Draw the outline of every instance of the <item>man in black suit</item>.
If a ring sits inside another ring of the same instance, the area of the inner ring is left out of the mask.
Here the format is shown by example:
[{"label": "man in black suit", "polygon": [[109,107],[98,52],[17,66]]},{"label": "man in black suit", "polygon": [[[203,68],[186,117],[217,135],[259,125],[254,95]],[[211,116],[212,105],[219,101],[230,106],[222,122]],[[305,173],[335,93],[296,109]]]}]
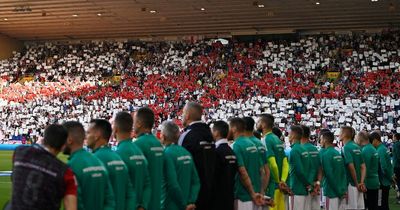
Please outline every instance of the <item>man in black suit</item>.
[{"label": "man in black suit", "polygon": [[215,166],[216,156],[212,133],[208,125],[201,121],[201,119],[203,112],[203,107],[199,104],[195,102],[189,102],[184,106],[182,117],[183,124],[185,127],[184,132],[180,137],[179,144],[189,151],[192,154],[200,180],[201,186],[198,198],[196,204],[196,210],[215,210],[215,204]]},{"label": "man in black suit", "polygon": [[229,131],[229,126],[226,122],[222,121],[218,121],[213,123],[212,129],[212,133],[215,141],[216,149],[216,157],[217,155],[216,164],[216,193],[218,197],[216,201],[216,205],[217,209],[222,210],[234,210],[234,188],[235,178],[237,171],[237,165],[236,158],[233,151],[228,144],[227,138]]}]

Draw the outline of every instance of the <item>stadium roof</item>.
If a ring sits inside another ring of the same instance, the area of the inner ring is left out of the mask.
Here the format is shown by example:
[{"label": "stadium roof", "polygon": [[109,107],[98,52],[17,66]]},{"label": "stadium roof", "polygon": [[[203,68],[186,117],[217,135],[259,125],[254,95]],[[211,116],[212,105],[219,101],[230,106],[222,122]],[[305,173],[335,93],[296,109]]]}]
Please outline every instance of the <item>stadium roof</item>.
[{"label": "stadium roof", "polygon": [[400,21],[399,1],[379,0],[260,0],[256,1],[248,0],[0,0],[0,33],[22,40],[79,39],[151,37],[179,36],[204,34],[221,35],[245,35],[269,33],[289,33],[299,30],[311,31],[361,29],[373,29],[399,25]]}]

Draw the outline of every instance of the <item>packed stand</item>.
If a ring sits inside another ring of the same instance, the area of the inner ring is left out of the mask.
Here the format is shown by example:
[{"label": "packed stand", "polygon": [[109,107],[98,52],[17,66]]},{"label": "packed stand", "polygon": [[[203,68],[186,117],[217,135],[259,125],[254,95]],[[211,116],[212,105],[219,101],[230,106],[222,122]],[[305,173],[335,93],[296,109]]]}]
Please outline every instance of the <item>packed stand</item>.
[{"label": "packed stand", "polygon": [[[151,107],[156,114],[156,125],[167,119],[176,119],[187,100],[200,101],[206,109],[205,121],[209,122],[220,119],[227,119],[234,116],[254,116],[263,113],[276,114],[279,127],[284,129],[295,123],[302,123],[312,127],[312,136],[314,139],[321,128],[331,128],[337,136],[341,126],[350,125],[358,129],[382,129],[384,142],[391,142],[392,136],[387,131],[400,131],[399,117],[400,113],[399,89],[400,69],[399,31],[389,31],[378,34],[330,35],[308,36],[291,41],[287,40],[270,42],[261,40],[250,43],[243,43],[232,40],[226,45],[213,41],[187,42],[109,42],[101,41],[75,44],[37,43],[29,44],[24,51],[15,53],[14,57],[0,62],[0,70],[2,79],[1,98],[2,120],[0,128],[4,140],[27,139],[36,139],[43,136],[44,125],[57,121],[77,120],[88,126],[88,120],[94,117],[100,117],[111,120],[117,111],[132,111],[143,105]],[[341,76],[337,80],[329,79],[325,74],[331,71],[341,72]],[[32,80],[20,85],[15,82],[28,75]],[[120,76],[121,80],[114,81],[114,76]],[[13,122],[6,120],[12,118]]]}]

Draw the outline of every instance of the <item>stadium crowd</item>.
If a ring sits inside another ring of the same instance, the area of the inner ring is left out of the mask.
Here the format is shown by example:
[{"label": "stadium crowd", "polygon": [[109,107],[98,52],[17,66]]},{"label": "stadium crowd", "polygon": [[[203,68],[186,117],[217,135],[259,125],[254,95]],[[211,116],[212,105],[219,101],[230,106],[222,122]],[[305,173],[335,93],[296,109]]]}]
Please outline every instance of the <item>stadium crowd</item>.
[{"label": "stadium crowd", "polygon": [[[184,129],[182,133],[176,123],[170,120],[165,121],[160,125],[161,132],[159,140],[152,132],[155,125],[155,113],[150,107],[142,107],[131,113],[118,111],[112,123],[104,119],[91,119],[86,131],[81,122],[69,121],[60,124],[52,124],[46,127],[42,144],[24,145],[18,147],[14,152],[12,182],[12,199],[8,209],[18,210],[33,209],[46,209],[59,210],[62,200],[65,210],[102,209],[144,209],[229,210],[266,210],[270,209],[321,210],[321,193],[324,197],[322,205],[327,210],[362,209],[375,210],[389,210],[388,198],[391,186],[396,184],[396,177],[400,177],[400,134],[394,134],[394,161],[392,165],[389,149],[382,142],[381,131],[376,129],[357,132],[350,126],[341,126],[338,138],[328,128],[320,131],[318,141],[322,148],[318,150],[315,142],[310,140],[310,128],[305,125],[292,125],[289,131],[290,153],[286,155],[280,131],[276,126],[275,118],[269,114],[260,114],[256,121],[251,117],[233,117],[226,122],[221,120],[215,121],[210,126],[201,120],[204,113],[203,106],[195,102],[188,102],[184,107],[181,116]],[[68,164],[63,163],[56,157],[60,152],[69,155]],[[118,143],[116,151],[111,150],[108,141],[114,137]],[[85,143],[90,150],[84,149]],[[136,137],[132,140],[132,131]]]},{"label": "stadium crowd", "polygon": [[[381,129],[384,143],[390,144],[393,138],[392,131],[400,132],[400,100],[399,96],[400,62],[399,39],[400,35],[399,31],[388,31],[378,34],[328,35],[317,35],[301,37],[295,40],[281,40],[268,42],[263,40],[248,43],[231,40],[227,45],[212,41],[186,42],[168,42],[96,41],[88,43],[65,44],[49,43],[34,43],[27,45],[23,52],[16,52],[12,58],[0,62],[1,84],[0,107],[1,111],[0,134],[3,144],[23,139],[34,141],[43,136],[44,126],[50,123],[76,120],[83,123],[86,129],[91,118],[103,118],[111,120],[118,111],[132,111],[144,105],[151,107],[156,115],[156,130],[162,121],[178,117],[186,101],[193,100],[199,101],[204,105],[206,113],[203,119],[207,122],[238,116],[253,116],[263,113],[274,114],[277,119],[278,127],[284,130],[299,122],[312,128],[311,138],[315,138],[321,129],[330,128],[337,136],[341,126],[347,125],[359,130]],[[339,72],[340,76],[335,79],[326,75],[330,72]],[[22,80],[23,84],[14,83]],[[30,80],[23,79],[30,76]]]}]

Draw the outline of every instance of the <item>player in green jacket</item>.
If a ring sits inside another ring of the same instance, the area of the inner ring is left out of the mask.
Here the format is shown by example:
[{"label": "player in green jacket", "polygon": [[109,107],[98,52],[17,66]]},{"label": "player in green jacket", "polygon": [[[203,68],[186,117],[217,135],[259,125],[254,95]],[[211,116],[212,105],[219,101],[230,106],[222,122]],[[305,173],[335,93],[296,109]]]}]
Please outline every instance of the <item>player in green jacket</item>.
[{"label": "player in green jacket", "polygon": [[388,210],[389,209],[389,205],[388,203],[390,187],[393,181],[393,167],[391,163],[390,152],[383,143],[382,143],[380,134],[377,132],[372,132],[370,135],[370,140],[374,146],[377,150],[378,155],[379,159],[379,170],[378,170],[381,187],[380,188],[382,191],[382,197],[380,209],[384,210]]},{"label": "player in green jacket", "polygon": [[146,158],[148,162],[149,173],[151,181],[151,187],[152,191],[150,203],[148,209],[151,210],[160,210],[161,192],[163,172],[163,148],[161,144],[157,138],[151,133],[154,123],[155,118],[154,113],[150,108],[144,107],[137,110],[134,116],[134,130],[136,135],[138,136],[136,141],[134,142],[141,150]]},{"label": "player in green jacket", "polygon": [[85,137],[85,132],[83,126],[78,122],[69,121],[71,122],[66,122],[62,125],[68,130],[68,137],[66,147],[63,154],[70,154],[68,164],[74,172],[78,182],[78,209],[81,210],[96,209],[111,210],[115,210],[115,199],[106,169],[102,162],[92,154],[83,149],[83,145]]},{"label": "player in green jacket", "polygon": [[267,154],[267,148],[262,144],[261,140],[254,136],[254,130],[255,122],[253,118],[251,117],[243,117],[245,118],[241,118],[245,121],[245,126],[246,124],[244,135],[249,138],[249,139],[256,147],[258,151],[261,162],[264,169],[264,175],[262,179],[262,186],[263,192],[266,192],[270,178],[270,170],[268,165]]},{"label": "player in green jacket", "polygon": [[238,166],[238,176],[236,176],[235,187],[235,196],[237,204],[238,209],[251,209],[266,205],[266,203],[263,196],[264,192],[261,185],[261,181],[264,171],[264,169],[261,161],[256,147],[248,138],[244,136],[245,126],[245,122],[240,118],[232,118],[229,122],[230,129],[228,139],[234,139],[233,148],[234,153],[236,157]]},{"label": "player in green jacket", "polygon": [[310,161],[309,154],[305,148],[300,144],[300,140],[303,135],[303,129],[299,126],[292,126],[290,129],[289,140],[293,149],[290,152],[289,160],[290,166],[290,172],[289,182],[290,188],[293,194],[291,205],[291,210],[299,210],[310,209],[309,201],[307,203],[307,198],[312,189],[312,187],[307,174],[310,170]]},{"label": "player in green jacket", "polygon": [[128,170],[125,164],[119,155],[115,152],[108,146],[108,142],[112,134],[112,129],[111,125],[107,120],[99,119],[95,119],[90,122],[90,125],[87,131],[87,141],[88,147],[92,149],[95,156],[102,161],[106,168],[108,172],[111,185],[112,185],[115,198],[116,206],[115,210],[128,210],[136,208],[136,196],[131,183]]},{"label": "player in green jacket", "polygon": [[321,143],[325,151],[321,155],[321,165],[323,169],[324,174],[323,183],[323,192],[326,199],[325,206],[326,204],[326,209],[332,210],[336,210],[345,209],[346,201],[346,195],[348,182],[347,181],[345,167],[343,159],[339,152],[335,149],[333,144],[334,138],[334,134],[328,131],[321,134]]},{"label": "player in green jacket", "polygon": [[301,127],[303,131],[303,135],[301,139],[301,143],[305,150],[309,153],[310,163],[310,170],[308,173],[308,180],[310,184],[311,182],[312,187],[312,191],[309,196],[308,201],[309,203],[310,201],[310,210],[320,210],[320,183],[322,179],[322,174],[321,161],[318,149],[314,145],[310,143],[310,128],[304,125],[301,126]]},{"label": "player in green jacket", "polygon": [[361,154],[366,166],[366,172],[365,185],[367,189],[366,196],[365,195],[366,201],[366,208],[371,209],[378,209],[378,191],[380,187],[378,172],[379,163],[379,159],[378,154],[374,146],[370,143],[368,133],[364,131],[362,131],[357,134],[355,141],[356,143],[361,146]]},{"label": "player in green jacket", "polygon": [[148,209],[151,197],[151,187],[150,176],[148,170],[148,164],[146,159],[141,150],[132,142],[131,135],[133,124],[133,118],[129,113],[125,112],[119,112],[115,117],[113,127],[114,134],[118,142],[117,152],[126,165],[128,169],[131,182],[134,190],[136,194],[136,208],[140,210]]},{"label": "player in green jacket", "polygon": [[365,209],[364,196],[364,192],[366,192],[365,182],[364,184],[366,173],[366,167],[362,157],[360,148],[353,140],[355,136],[355,130],[351,127],[345,126],[340,129],[339,139],[343,142],[344,146],[342,149],[342,156],[343,156],[347,171],[347,178],[349,182],[348,191],[348,200],[347,209]]},{"label": "player in green jacket", "polygon": [[289,167],[288,160],[285,153],[285,147],[283,143],[276,135],[271,132],[274,126],[274,117],[269,114],[264,114],[259,117],[257,124],[257,129],[262,133],[263,137],[262,142],[266,148],[267,152],[267,157],[268,163],[270,170],[270,181],[269,186],[272,185],[275,187],[275,190],[273,198],[275,206],[270,208],[272,210],[285,210],[288,204],[285,203],[285,197],[284,192],[287,193],[289,189],[286,183],[288,177],[289,171]]},{"label": "player in green jacket", "polygon": [[193,210],[197,207],[195,205],[200,188],[200,182],[191,154],[185,149],[177,144],[180,135],[179,128],[173,121],[166,121],[162,123],[161,136],[161,142],[165,145],[164,156],[164,176],[163,193],[161,203],[161,209],[170,210],[187,210],[191,209]]}]

